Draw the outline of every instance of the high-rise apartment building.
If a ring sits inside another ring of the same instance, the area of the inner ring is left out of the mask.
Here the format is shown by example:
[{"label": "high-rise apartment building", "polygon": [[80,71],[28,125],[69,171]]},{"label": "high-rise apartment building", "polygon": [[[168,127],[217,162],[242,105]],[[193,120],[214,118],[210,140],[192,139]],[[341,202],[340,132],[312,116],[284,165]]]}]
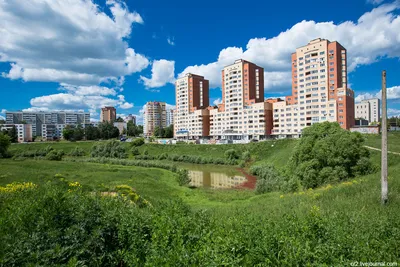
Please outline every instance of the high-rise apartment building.
[{"label": "high-rise apartment building", "polygon": [[209,106],[208,93],[209,93],[208,82],[204,77],[192,74],[188,74],[176,81],[176,111],[174,123],[175,137],[193,139],[205,137],[208,138],[236,140],[263,139],[271,133],[272,125],[272,103],[268,102],[264,102],[264,69],[250,62],[241,59],[236,61],[231,65],[225,67],[222,71],[222,103],[216,108]]},{"label": "high-rise apartment building", "polygon": [[174,127],[175,137],[186,138],[190,136],[201,137],[205,137],[209,135],[209,113],[207,108],[209,105],[209,81],[202,76],[189,73],[182,77],[176,80],[175,84],[176,96],[176,112],[174,115]]},{"label": "high-rise apartment building", "polygon": [[246,140],[255,139],[262,139],[271,134],[272,124],[272,103],[264,101],[264,69],[250,62],[239,59],[234,62],[234,64],[225,67],[222,71],[222,103],[215,109],[210,111],[210,135],[216,139]]},{"label": "high-rise apartment building", "polygon": [[144,123],[143,128],[144,136],[152,136],[154,133],[156,127],[164,128],[167,126],[166,109],[166,103],[164,102],[147,102],[146,105],[144,112]]},{"label": "high-rise apartment building", "polygon": [[286,102],[277,102],[273,104],[274,123],[272,134],[277,137],[300,137],[303,128],[318,122],[330,121],[332,122],[337,121],[343,129],[348,129],[354,125],[354,93],[351,89],[347,88],[347,53],[345,48],[336,41],[332,42],[319,38],[311,41],[306,45],[297,49],[291,56],[292,66],[292,95],[286,97]]},{"label": "high-rise apartment building", "polygon": [[166,113],[167,126],[173,125],[174,121],[174,110],[171,108],[167,108]]},{"label": "high-rise apartment building", "polygon": [[108,106],[110,107],[105,107],[101,109],[100,120],[100,122],[112,122],[116,120],[116,109],[113,107],[112,107]]},{"label": "high-rise apartment building", "polygon": [[377,98],[372,98],[374,99],[369,99],[363,100],[359,103],[355,104],[355,118],[362,118],[366,120],[370,123],[375,122],[379,122],[380,118],[380,100]]},{"label": "high-rise apartment building", "polygon": [[126,122],[133,122],[134,125],[136,125],[136,116],[135,116],[131,114],[129,114],[125,119]]},{"label": "high-rise apartment building", "polygon": [[90,113],[82,112],[65,112],[61,111],[53,112],[26,112],[19,111],[15,112],[6,112],[6,124],[32,124],[32,132],[33,136],[42,136],[42,124],[53,124],[76,125],[83,125],[90,124]]}]

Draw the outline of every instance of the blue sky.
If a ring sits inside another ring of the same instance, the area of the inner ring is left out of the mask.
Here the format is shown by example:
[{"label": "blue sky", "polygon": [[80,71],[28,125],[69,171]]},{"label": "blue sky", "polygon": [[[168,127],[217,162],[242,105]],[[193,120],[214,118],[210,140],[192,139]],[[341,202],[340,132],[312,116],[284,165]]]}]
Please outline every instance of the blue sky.
[{"label": "blue sky", "polygon": [[211,103],[220,101],[220,72],[224,65],[232,63],[235,59],[244,58],[265,68],[265,97],[283,96],[290,93],[290,54],[298,47],[317,37],[338,41],[347,48],[349,57],[349,79],[351,87],[356,92],[357,100],[378,96],[381,85],[380,71],[386,68],[388,77],[389,115],[400,115],[400,1],[365,0],[337,1],[333,4],[321,1],[306,5],[304,1],[258,1],[256,6],[246,1],[205,0],[198,3],[176,0],[167,1],[157,0],[70,0],[68,4],[63,0],[6,0],[0,2],[0,116],[7,110],[87,110],[93,113],[93,118],[98,120],[100,107],[106,105],[116,105],[118,114],[139,114],[146,101],[165,101],[171,105],[175,103],[173,80],[187,71],[202,75],[209,79],[212,87],[210,91]]}]

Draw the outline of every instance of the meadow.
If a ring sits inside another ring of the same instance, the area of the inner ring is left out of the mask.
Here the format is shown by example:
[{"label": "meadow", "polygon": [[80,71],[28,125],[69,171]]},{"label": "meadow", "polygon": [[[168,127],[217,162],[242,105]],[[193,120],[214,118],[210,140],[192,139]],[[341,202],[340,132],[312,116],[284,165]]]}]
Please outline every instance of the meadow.
[{"label": "meadow", "polygon": [[[316,189],[290,193],[275,192],[259,195],[247,189],[219,190],[179,186],[172,172],[156,168],[62,161],[49,161],[41,159],[27,159],[21,160],[1,159],[0,187],[15,182],[32,182],[38,185],[42,193],[22,192],[23,198],[12,197],[7,204],[2,196],[0,221],[10,226],[14,217],[24,226],[0,227],[0,241],[10,243],[6,248],[0,249],[0,262],[7,265],[23,265],[27,263],[46,264],[45,260],[53,253],[53,263],[77,266],[91,263],[127,266],[131,265],[148,266],[160,265],[183,266],[190,265],[213,266],[343,266],[355,261],[400,262],[400,180],[400,156],[389,154],[389,203],[385,207],[380,204],[380,172],[338,183],[325,185]],[[272,163],[279,168],[284,168],[298,140],[280,140],[242,145],[163,145],[147,144],[138,148],[142,154],[145,149],[150,156],[164,153],[224,158],[225,151],[233,148],[239,152],[250,151],[253,160],[248,165]],[[92,198],[80,192],[74,197],[48,184],[57,173],[68,181],[79,182],[84,192],[111,191],[119,185],[128,185],[152,204],[153,208],[138,209],[125,204],[123,199]],[[39,222],[48,214],[57,217],[57,208],[49,204],[49,197],[45,191],[55,192],[51,199],[71,208],[63,216],[72,222],[67,228],[65,238],[48,235],[47,254],[36,248],[44,234],[37,231],[55,231],[65,228],[57,224],[34,228],[26,223],[35,216]],[[67,153],[78,145],[88,153],[93,142],[66,143],[60,142],[51,144],[53,148],[63,150]],[[98,222],[96,230],[87,228],[83,208],[91,209],[94,204],[99,214],[90,214]],[[79,240],[71,231],[76,227],[87,234],[100,232],[104,238]],[[33,242],[25,245],[34,252],[28,253],[21,247],[16,238],[34,234]],[[11,145],[11,152],[28,149],[45,148],[48,144]],[[389,150],[396,151],[400,142],[400,134],[389,134]],[[380,148],[379,136],[367,136],[365,145]],[[380,165],[380,152],[370,150],[372,163]],[[113,234],[113,241],[107,246],[107,234]],[[97,241],[97,251],[91,247],[93,240]],[[3,231],[15,229],[15,236]],[[43,215],[35,215],[32,210],[39,210]],[[9,252],[14,253],[14,262]],[[78,249],[80,254],[74,253]]]}]

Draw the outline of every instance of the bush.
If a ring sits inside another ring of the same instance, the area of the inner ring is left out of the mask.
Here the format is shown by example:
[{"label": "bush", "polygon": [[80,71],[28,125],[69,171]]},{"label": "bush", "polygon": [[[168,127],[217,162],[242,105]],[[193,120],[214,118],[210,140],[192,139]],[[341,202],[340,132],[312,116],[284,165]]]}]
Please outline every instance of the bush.
[{"label": "bush", "polygon": [[148,150],[146,149],[143,150],[143,155],[148,155]]},{"label": "bush", "polygon": [[77,146],[67,155],[77,157],[85,156],[85,151],[81,148]]},{"label": "bush", "polygon": [[137,147],[141,146],[145,144],[145,139],[143,138],[137,138],[135,139],[131,142],[131,144],[132,146]]},{"label": "bush", "polygon": [[179,185],[182,186],[188,185],[191,181],[190,177],[189,176],[188,170],[184,169],[179,169],[177,173],[177,180]]},{"label": "bush", "polygon": [[228,160],[234,160],[239,158],[238,154],[237,154],[236,150],[232,149],[230,149],[226,151],[225,152],[224,154],[225,156]]},{"label": "bush", "polygon": [[374,169],[369,161],[369,152],[363,145],[363,139],[362,135],[356,132],[352,133],[341,128],[338,123],[323,122],[314,124],[310,127],[305,128],[302,133],[302,136],[292,155],[287,168],[287,172],[301,182],[302,186],[306,188],[314,188],[324,184],[341,181],[354,176],[370,173],[374,171]]},{"label": "bush", "polygon": [[251,159],[251,155],[249,151],[244,151],[242,154],[242,160],[246,162],[249,162]]},{"label": "bush", "polygon": [[139,149],[137,147],[133,147],[131,150],[132,155],[134,155],[135,156],[140,155]]},{"label": "bush", "polygon": [[262,165],[258,166],[253,166],[249,169],[252,174],[257,176],[256,189],[257,190],[255,190],[257,194],[263,194],[269,192],[275,191],[279,191],[284,183],[285,181],[284,179],[275,168],[271,165]]},{"label": "bush", "polygon": [[48,153],[47,154],[45,158],[48,160],[57,161],[61,161],[63,156],[64,156],[64,151],[60,150],[52,150]]},{"label": "bush", "polygon": [[113,140],[111,141],[104,142],[102,143],[98,143],[93,146],[91,150],[91,157],[98,157],[117,158],[126,158],[127,156],[126,150],[124,144],[120,142]]},{"label": "bush", "polygon": [[0,133],[0,158],[7,157],[8,157],[8,149],[11,144],[11,141],[9,136],[1,132]]}]

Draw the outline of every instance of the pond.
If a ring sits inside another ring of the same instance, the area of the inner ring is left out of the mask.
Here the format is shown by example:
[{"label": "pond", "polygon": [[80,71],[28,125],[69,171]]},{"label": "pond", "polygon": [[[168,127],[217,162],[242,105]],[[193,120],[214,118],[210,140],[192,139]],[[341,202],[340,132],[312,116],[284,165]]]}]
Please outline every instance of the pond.
[{"label": "pond", "polygon": [[238,187],[247,182],[247,179],[244,174],[243,174],[233,166],[207,165],[194,164],[186,163],[180,163],[176,165],[186,169],[189,171],[189,176],[191,179],[190,185],[196,187],[214,188],[219,189],[230,188],[234,188]]}]

